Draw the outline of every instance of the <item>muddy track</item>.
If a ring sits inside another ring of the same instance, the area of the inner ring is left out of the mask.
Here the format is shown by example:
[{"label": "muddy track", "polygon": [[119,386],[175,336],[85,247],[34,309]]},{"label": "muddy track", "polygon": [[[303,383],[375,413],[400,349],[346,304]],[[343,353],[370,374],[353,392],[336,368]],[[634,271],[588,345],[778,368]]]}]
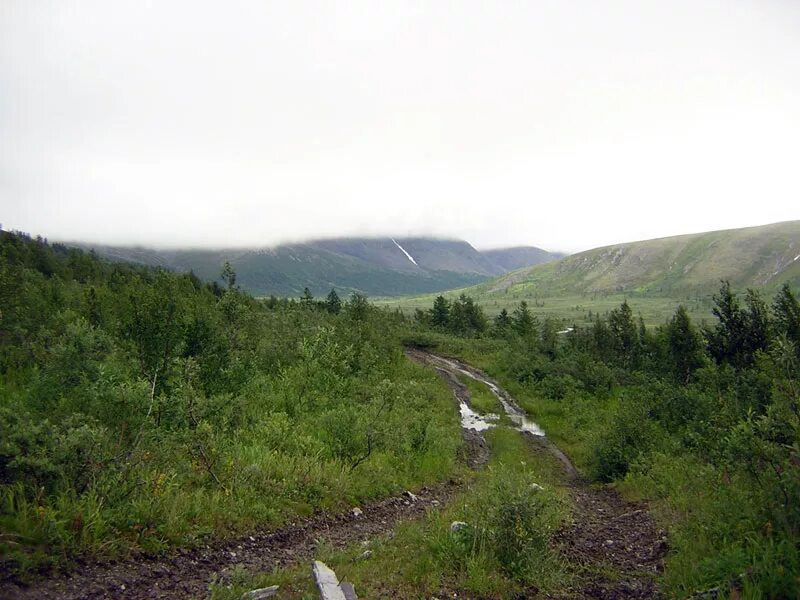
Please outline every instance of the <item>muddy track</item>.
[{"label": "muddy track", "polygon": [[213,578],[224,579],[236,567],[255,572],[269,572],[276,568],[313,557],[319,540],[325,540],[329,546],[340,548],[388,533],[401,521],[420,517],[433,507],[447,503],[460,489],[459,482],[447,482],[437,486],[416,491],[413,497],[406,493],[360,507],[362,512],[358,517],[351,511],[333,515],[324,514],[298,521],[277,531],[261,531],[236,539],[213,543],[203,547],[178,551],[170,556],[157,558],[142,556],[114,563],[88,562],[77,565],[72,573],[43,578],[28,586],[10,583],[0,584],[0,599],[103,599],[202,598],[207,595],[208,585]]},{"label": "muddy track", "polygon": [[590,487],[584,484],[573,483],[570,490],[574,504],[573,524],[556,535],[556,542],[563,554],[574,564],[581,565],[583,572],[578,575],[573,590],[564,598],[645,599],[664,597],[657,587],[656,577],[663,569],[667,545],[666,533],[659,529],[648,512],[646,504],[627,501],[612,489]]},{"label": "muddy track", "polygon": [[[462,437],[465,441],[462,460],[473,469],[481,469],[488,461],[490,456],[488,446],[484,438],[479,432],[469,429],[462,429]],[[434,368],[438,375],[446,382],[453,392],[457,402],[471,404],[470,393],[467,388],[458,378],[455,373],[430,362],[425,354],[414,350],[407,350],[406,355],[409,359],[422,365]]]},{"label": "muddy track", "polygon": [[[322,514],[299,520],[278,530],[261,530],[240,538],[213,542],[199,548],[181,549],[163,557],[137,556],[118,562],[83,561],[77,564],[72,572],[45,576],[29,585],[7,581],[0,584],[0,599],[101,599],[204,598],[211,580],[225,580],[234,569],[263,572],[313,558],[320,539],[340,550],[367,539],[389,534],[402,521],[421,517],[428,511],[449,502],[461,490],[462,482],[450,481],[409,494],[405,493],[360,507],[362,512],[357,516],[351,511],[334,514]],[[572,588],[563,598],[659,598],[653,576],[663,568],[666,540],[647,512],[646,505],[628,502],[612,490],[590,486],[575,469],[567,457],[543,436],[533,435],[528,431],[523,433],[536,451],[546,452],[556,457],[563,467],[564,482],[568,487],[574,503],[573,523],[556,534],[556,545],[570,563],[583,566]],[[514,399],[484,373],[457,361],[417,350],[408,350],[409,359],[433,368],[449,384],[457,401],[469,404],[470,394],[458,378],[458,372],[466,372],[488,384],[515,407]],[[462,459],[472,468],[481,468],[489,459],[489,449],[478,431],[462,430],[465,442]]]},{"label": "muddy track", "polygon": [[[558,532],[553,539],[557,549],[578,571],[571,589],[559,598],[635,599],[663,598],[656,584],[657,575],[663,571],[667,544],[666,532],[659,529],[649,512],[647,504],[628,501],[613,489],[592,485],[575,468],[568,457],[544,436],[523,431],[534,451],[547,453],[556,458],[562,467],[562,480],[569,492],[573,503],[572,523]],[[445,374],[458,398],[460,388],[464,387],[458,380],[458,374],[467,375],[492,387],[513,406],[517,406],[513,398],[485,373],[460,361],[419,350],[408,350],[409,358],[432,367]]]}]

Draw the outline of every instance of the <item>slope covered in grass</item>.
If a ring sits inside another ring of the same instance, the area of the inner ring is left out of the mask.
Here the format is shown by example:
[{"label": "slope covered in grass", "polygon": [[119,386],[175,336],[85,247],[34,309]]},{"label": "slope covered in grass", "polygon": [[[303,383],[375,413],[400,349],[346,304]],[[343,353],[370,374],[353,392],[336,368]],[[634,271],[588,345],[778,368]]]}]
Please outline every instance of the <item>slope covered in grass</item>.
[{"label": "slope covered in grass", "polygon": [[[534,312],[542,316],[551,316],[569,323],[591,322],[596,315],[603,315],[627,298],[633,308],[649,324],[663,323],[682,303],[697,321],[711,320],[712,293],[718,288],[720,280],[728,280],[734,289],[761,288],[769,295],[786,282],[795,289],[800,288],[800,220],[763,226],[670,237],[602,247],[529,268],[521,269],[471,287],[459,288],[442,294],[451,300],[463,293],[471,297],[490,314],[497,314],[503,309],[510,311],[521,301],[526,301]],[[382,300],[382,304],[409,312],[430,307],[437,293]]]}]

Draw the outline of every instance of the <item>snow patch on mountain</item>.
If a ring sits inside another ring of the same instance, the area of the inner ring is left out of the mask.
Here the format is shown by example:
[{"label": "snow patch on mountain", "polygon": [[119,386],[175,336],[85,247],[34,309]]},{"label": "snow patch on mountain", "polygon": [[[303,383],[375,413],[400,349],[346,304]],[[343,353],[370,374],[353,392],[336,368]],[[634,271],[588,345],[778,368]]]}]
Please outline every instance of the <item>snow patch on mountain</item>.
[{"label": "snow patch on mountain", "polygon": [[419,266],[413,257],[394,239],[392,238],[391,240],[405,255],[414,265]]}]

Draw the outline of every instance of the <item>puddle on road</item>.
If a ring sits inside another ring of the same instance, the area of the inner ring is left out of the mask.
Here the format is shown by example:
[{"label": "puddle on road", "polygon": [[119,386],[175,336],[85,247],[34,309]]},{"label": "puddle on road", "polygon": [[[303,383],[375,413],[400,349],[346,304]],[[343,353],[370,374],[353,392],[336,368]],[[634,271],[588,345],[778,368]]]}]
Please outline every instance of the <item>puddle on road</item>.
[{"label": "puddle on road", "polygon": [[496,426],[499,419],[499,415],[493,414],[480,415],[474,411],[464,402],[460,400],[459,406],[461,417],[461,428],[474,430],[480,432]]},{"label": "puddle on road", "polygon": [[[534,421],[530,420],[520,408],[510,402],[507,398],[495,384],[479,376],[451,361],[441,357],[435,357],[450,368],[486,385],[499,400],[506,414],[511,420],[519,431],[526,432],[536,436],[545,436],[545,432]],[[460,405],[462,427],[479,431],[487,429],[496,425],[498,415],[480,415],[476,413],[468,406],[463,401]],[[464,423],[472,423],[476,426],[470,426]]]},{"label": "puddle on road", "polygon": [[475,375],[469,375],[474,379],[482,382],[489,387],[501,403],[506,413],[515,425],[518,430],[531,433],[532,435],[541,436],[545,435],[544,431],[533,421],[527,418],[521,409],[511,404],[499,390],[497,386],[490,382],[474,376]]}]

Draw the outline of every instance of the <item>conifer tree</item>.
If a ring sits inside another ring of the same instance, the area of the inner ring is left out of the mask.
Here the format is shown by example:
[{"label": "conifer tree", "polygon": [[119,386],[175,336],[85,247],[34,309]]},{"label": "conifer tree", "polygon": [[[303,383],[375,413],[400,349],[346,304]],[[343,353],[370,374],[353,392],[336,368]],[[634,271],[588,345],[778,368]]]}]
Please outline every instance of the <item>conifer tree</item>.
[{"label": "conifer tree", "polygon": [[611,311],[608,321],[615,352],[624,366],[631,366],[638,359],[639,341],[639,332],[632,315],[632,311],[626,300],[619,307]]},{"label": "conifer tree", "polygon": [[366,318],[370,307],[369,303],[365,295],[354,292],[345,306],[345,312],[351,319],[360,321]]},{"label": "conifer tree", "polygon": [[667,326],[667,339],[673,366],[673,370],[676,380],[682,383],[688,383],[694,371],[703,365],[703,349],[701,339],[694,327],[684,306],[680,305]]},{"label": "conifer tree", "polygon": [[309,287],[305,287],[302,295],[300,299],[301,305],[305,308],[311,308],[313,304],[313,300],[314,298],[310,291]]},{"label": "conifer tree", "polygon": [[234,287],[236,280],[236,273],[234,269],[228,260],[226,260],[223,267],[221,275],[221,279],[227,284],[228,289],[232,289]]},{"label": "conifer tree", "polygon": [[532,314],[529,309],[526,301],[522,300],[514,311],[512,317],[512,321],[515,331],[522,337],[529,337],[534,333],[536,325],[536,319]]},{"label": "conifer tree", "polygon": [[450,303],[440,294],[435,300],[430,313],[431,323],[434,327],[444,329],[448,327],[450,322]]},{"label": "conifer tree", "polygon": [[799,356],[800,356],[800,303],[791,290],[788,284],[784,284],[776,296],[773,303],[773,311],[775,322],[775,328],[778,333],[783,334],[794,344]]},{"label": "conifer tree", "polygon": [[747,309],[743,309],[738,299],[731,289],[729,282],[723,281],[719,293],[714,296],[715,307],[711,310],[718,320],[717,325],[706,332],[708,351],[718,364],[727,363],[738,369],[750,366],[754,363],[756,351],[767,349],[771,335],[770,331],[771,325],[766,305],[758,293],[748,288],[745,298]]},{"label": "conifer tree", "polygon": [[506,309],[504,307],[500,312],[495,318],[493,323],[494,327],[495,335],[502,336],[506,334],[509,329],[511,325],[511,319]]},{"label": "conifer tree", "polygon": [[327,296],[325,302],[325,306],[329,313],[333,314],[337,314],[341,311],[342,305],[341,300],[333,287],[330,292]]}]

